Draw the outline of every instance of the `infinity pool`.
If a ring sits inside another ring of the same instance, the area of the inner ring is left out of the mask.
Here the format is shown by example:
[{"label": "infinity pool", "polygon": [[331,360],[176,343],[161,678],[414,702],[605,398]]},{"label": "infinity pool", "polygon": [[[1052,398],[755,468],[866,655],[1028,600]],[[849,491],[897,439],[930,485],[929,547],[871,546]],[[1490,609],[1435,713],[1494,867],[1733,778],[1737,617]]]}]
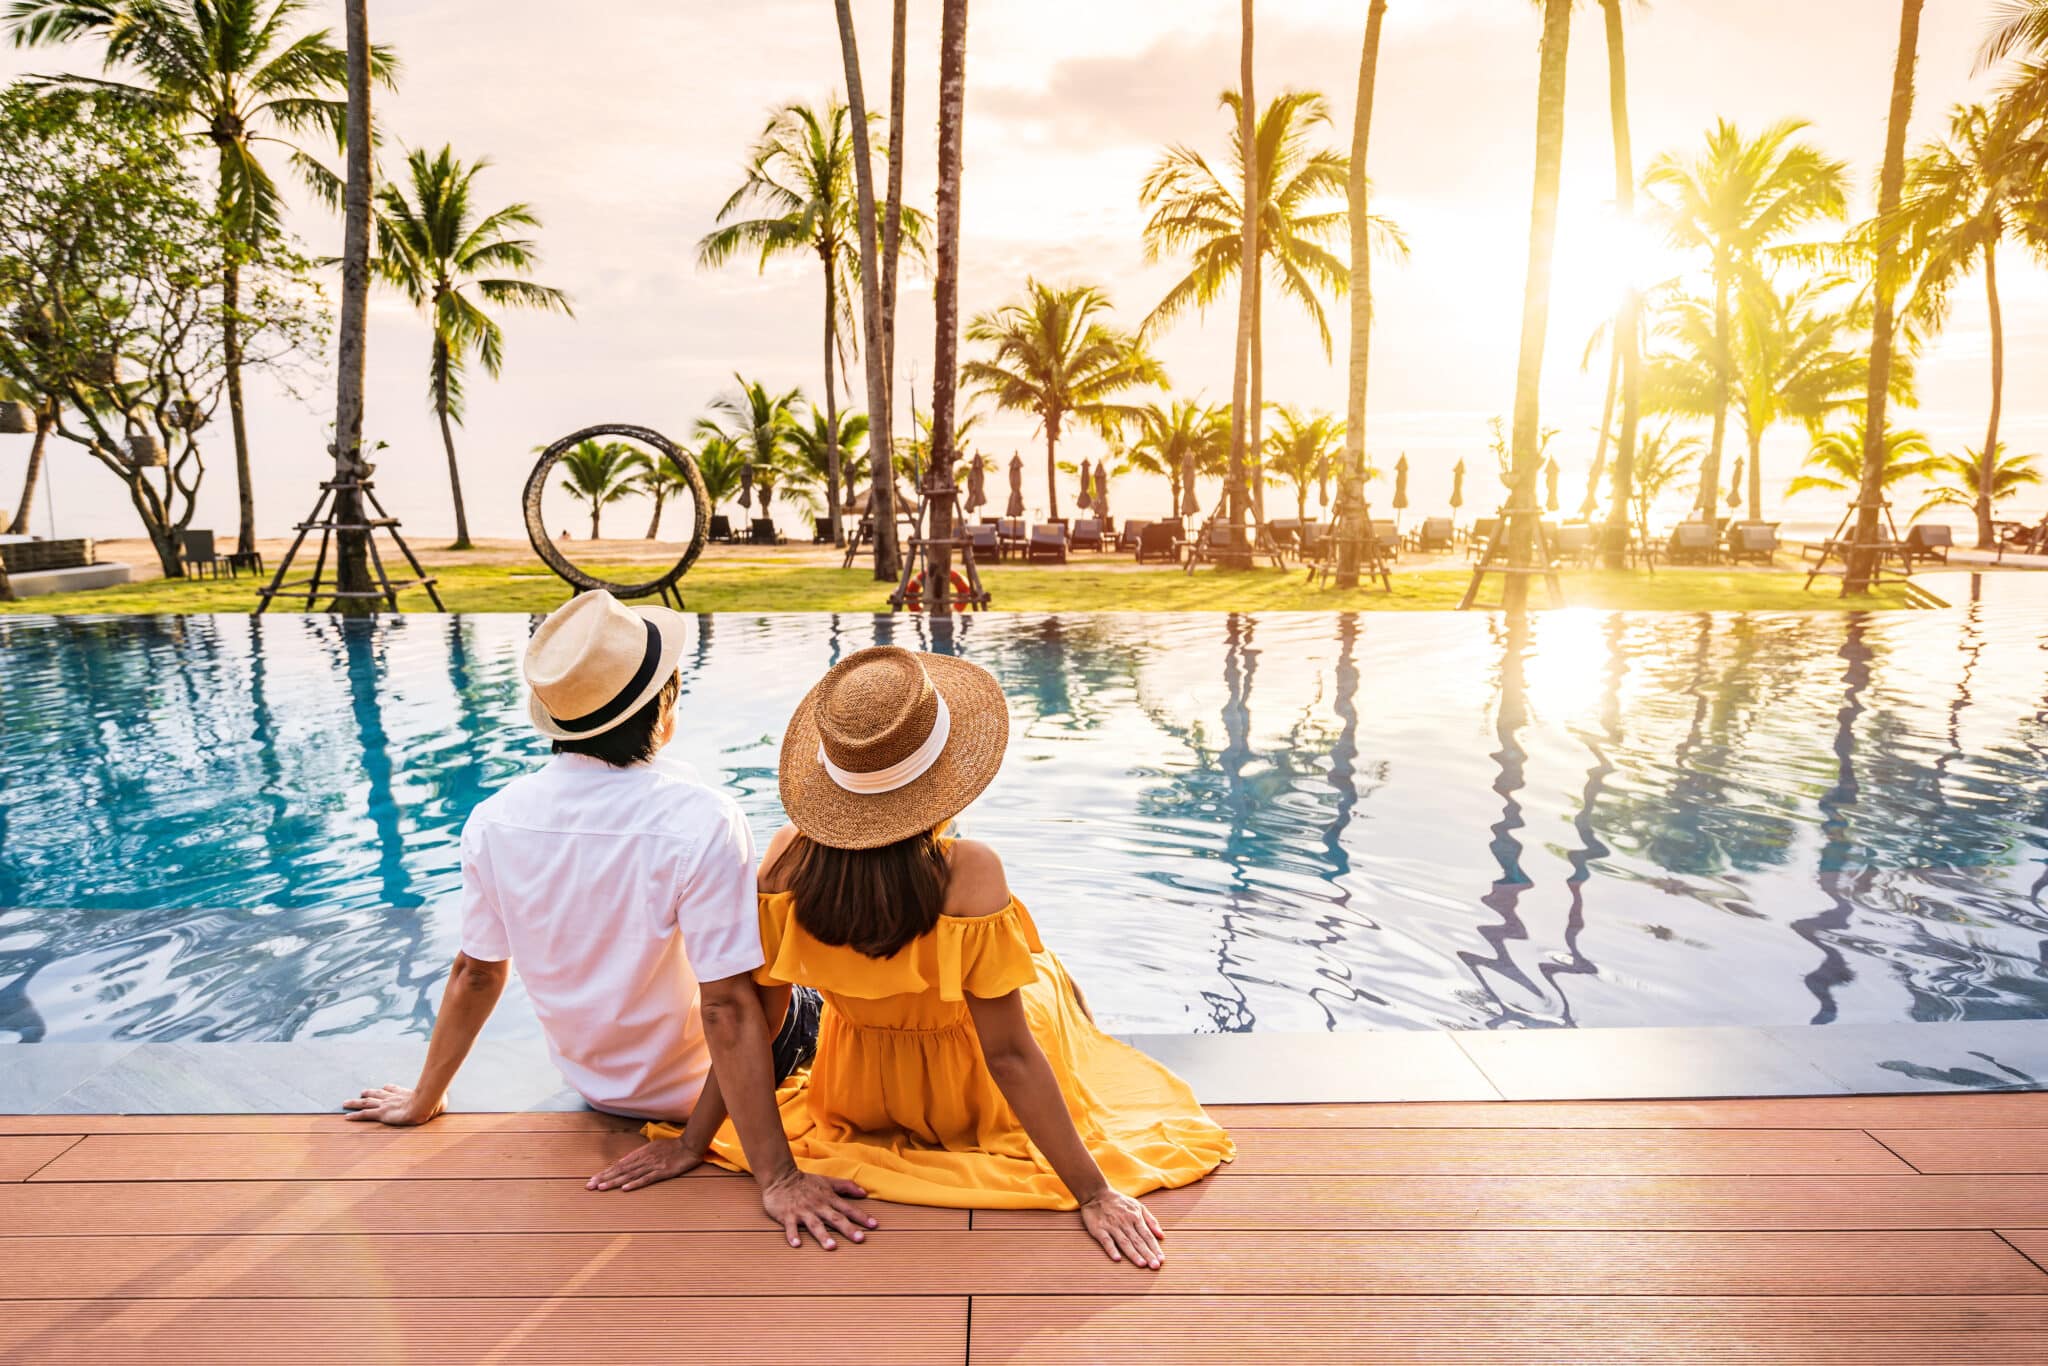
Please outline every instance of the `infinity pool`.
[{"label": "infinity pool", "polygon": [[[986,616],[935,642],[917,620],[820,615],[696,617],[684,668],[682,752],[743,802],[763,842],[779,821],[774,768],[780,726],[810,681],[843,654],[878,641],[957,651],[999,675],[1015,716],[1008,766],[962,827],[1003,851],[1012,880],[1111,1028],[1135,1032],[1807,1023],[2048,1017],[2048,633],[2036,600],[1931,613],[1738,615],[1540,613],[1520,626],[1487,614]],[[523,717],[517,667],[529,620],[481,616],[344,624],[320,618],[0,618],[0,1040],[251,1040],[425,1033],[454,944],[458,831],[473,804],[543,756]],[[534,1029],[516,994],[496,1029]]]}]

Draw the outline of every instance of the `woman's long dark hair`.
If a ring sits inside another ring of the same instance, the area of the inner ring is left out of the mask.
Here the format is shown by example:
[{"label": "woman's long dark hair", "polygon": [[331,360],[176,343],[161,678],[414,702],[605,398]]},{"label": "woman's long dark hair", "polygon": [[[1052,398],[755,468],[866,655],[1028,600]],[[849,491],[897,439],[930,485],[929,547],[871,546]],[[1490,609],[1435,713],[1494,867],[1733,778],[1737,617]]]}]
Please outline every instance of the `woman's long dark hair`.
[{"label": "woman's long dark hair", "polygon": [[824,944],[850,947],[871,958],[888,958],[935,927],[944,906],[950,868],[936,832],[923,832],[892,844],[858,851],[824,846],[799,833],[773,864],[770,875],[794,896],[796,918],[806,932]]}]

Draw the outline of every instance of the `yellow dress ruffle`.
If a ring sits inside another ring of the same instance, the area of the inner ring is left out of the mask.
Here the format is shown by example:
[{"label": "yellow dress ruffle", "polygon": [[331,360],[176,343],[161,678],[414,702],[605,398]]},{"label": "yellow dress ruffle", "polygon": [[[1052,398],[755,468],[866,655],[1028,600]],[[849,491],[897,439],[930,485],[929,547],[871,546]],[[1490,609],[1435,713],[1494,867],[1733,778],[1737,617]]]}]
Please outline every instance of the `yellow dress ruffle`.
[{"label": "yellow dress ruffle", "polygon": [[[1076,1202],[1025,1132],[984,1064],[965,997],[997,998],[1021,987],[1029,1025],[1051,1064],[1079,1133],[1112,1186],[1130,1195],[1192,1183],[1235,1155],[1234,1142],[1202,1109],[1187,1085],[1162,1065],[1102,1032],[1085,1014],[1063,964],[1043,946],[1027,910],[1014,899],[1000,912],[980,918],[942,917],[935,929],[885,960],[818,942],[802,930],[787,892],[760,896],[760,925],[767,965],[754,974],[760,983],[810,985],[825,997],[816,1061],[786,1082],[777,1098],[797,1164],[808,1172],[859,1182],[875,1199],[952,1207],[1072,1209]],[[744,1155],[729,1119],[714,1138],[712,1159],[744,1171]],[[674,1136],[673,1127],[648,1125],[649,1136]]]}]

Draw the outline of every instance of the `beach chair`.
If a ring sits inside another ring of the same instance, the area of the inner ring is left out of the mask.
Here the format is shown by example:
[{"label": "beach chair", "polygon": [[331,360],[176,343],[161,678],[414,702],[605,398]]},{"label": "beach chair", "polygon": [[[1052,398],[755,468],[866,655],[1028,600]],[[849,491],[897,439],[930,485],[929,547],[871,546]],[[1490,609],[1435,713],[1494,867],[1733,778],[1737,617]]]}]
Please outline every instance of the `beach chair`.
[{"label": "beach chair", "polygon": [[786,538],[778,531],[770,518],[763,517],[750,520],[749,543],[755,545],[781,545],[786,543]]},{"label": "beach chair", "polygon": [[1295,553],[1299,551],[1301,530],[1304,523],[1301,519],[1273,519],[1266,522],[1268,534],[1277,548],[1286,553]]},{"label": "beach chair", "polygon": [[1117,553],[1134,553],[1138,546],[1139,538],[1143,528],[1150,523],[1140,519],[1126,520],[1116,537],[1114,547]]},{"label": "beach chair", "polygon": [[1903,545],[1906,559],[1909,565],[1915,558],[1947,563],[1949,550],[1954,546],[1952,528],[1944,524],[1916,523],[1907,530]]},{"label": "beach chair", "polygon": [[208,573],[218,580],[224,567],[232,568],[216,549],[215,534],[212,530],[187,529],[180,532],[180,557],[189,574],[196,578],[206,577]]},{"label": "beach chair", "polygon": [[708,538],[711,542],[732,544],[734,538],[734,533],[729,516],[722,514],[713,514],[710,519]]},{"label": "beach chair", "polygon": [[1003,542],[1006,552],[1021,554],[1024,550],[1028,535],[1025,521],[1020,518],[1003,518],[998,521],[999,538]]},{"label": "beach chair", "polygon": [[1475,519],[1466,537],[1468,557],[1475,559],[1483,557],[1492,540],[1498,533],[1500,521],[1497,517]]},{"label": "beach chair", "polygon": [[1140,529],[1134,551],[1136,562],[1140,564],[1163,562],[1177,565],[1181,558],[1184,545],[1182,524],[1176,519],[1166,521],[1145,523]]},{"label": "beach chair", "polygon": [[1597,538],[1595,528],[1588,524],[1570,524],[1558,528],[1553,534],[1553,546],[1558,560],[1569,563],[1591,564],[1597,555]]},{"label": "beach chair", "polygon": [[1667,558],[1670,563],[1677,564],[1691,563],[1705,565],[1714,563],[1718,558],[1716,529],[1713,524],[1701,521],[1686,521],[1674,527],[1667,545]]},{"label": "beach chair", "polygon": [[1401,545],[1401,538],[1395,520],[1374,520],[1369,522],[1369,530],[1372,540],[1376,543],[1382,557],[1390,563],[1397,560]]},{"label": "beach chair", "polygon": [[996,563],[1003,558],[1002,545],[998,530],[991,520],[967,529],[967,539],[972,547],[976,560]]},{"label": "beach chair", "polygon": [[1731,562],[1753,561],[1765,565],[1771,565],[1779,548],[1778,523],[1742,522],[1733,524],[1728,528],[1725,544],[1725,553]]},{"label": "beach chair", "polygon": [[1328,533],[1328,528],[1326,524],[1314,521],[1305,521],[1300,524],[1295,534],[1297,554],[1302,559],[1315,558],[1322,553],[1323,543]]},{"label": "beach chair", "polygon": [[1425,519],[1412,537],[1413,548],[1420,552],[1429,553],[1452,550],[1455,539],[1455,525],[1452,519],[1447,517],[1434,517]]},{"label": "beach chair", "polygon": [[827,544],[833,542],[835,529],[831,518],[824,516],[813,516],[814,530],[813,544]]},{"label": "beach chair", "polygon": [[1092,518],[1085,518],[1074,521],[1070,537],[1070,548],[1074,550],[1087,550],[1100,551],[1104,549],[1104,540],[1100,522]]},{"label": "beach chair", "polygon": [[1067,562],[1069,546],[1065,528],[1057,522],[1032,525],[1025,553],[1028,563],[1055,562],[1063,564]]}]

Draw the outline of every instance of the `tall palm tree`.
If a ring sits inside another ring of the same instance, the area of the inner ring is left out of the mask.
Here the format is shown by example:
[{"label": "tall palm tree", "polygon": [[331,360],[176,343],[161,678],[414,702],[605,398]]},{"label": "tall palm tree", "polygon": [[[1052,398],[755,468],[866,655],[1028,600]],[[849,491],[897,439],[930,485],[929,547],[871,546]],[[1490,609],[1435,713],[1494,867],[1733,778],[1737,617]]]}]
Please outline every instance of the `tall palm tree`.
[{"label": "tall palm tree", "polygon": [[[1345,435],[1346,445],[1339,500],[1339,520],[1362,516],[1370,339],[1372,317],[1370,275],[1371,263],[1370,184],[1366,173],[1381,31],[1387,0],[1371,0],[1367,14],[1354,110],[1353,135],[1347,178],[1347,209],[1350,275],[1348,282],[1350,324]],[[1347,590],[1357,586],[1359,538],[1347,533],[1338,539],[1337,586]]]},{"label": "tall palm tree", "polygon": [[347,127],[356,131],[345,145],[345,179],[342,192],[343,240],[337,346],[334,476],[338,486],[331,510],[345,528],[336,537],[336,595],[329,610],[351,616],[375,614],[378,601],[371,590],[370,539],[359,481],[368,475],[363,453],[367,322],[375,171],[371,150],[375,135],[370,99],[377,52],[369,37],[366,0],[345,0]]},{"label": "tall palm tree", "polygon": [[[239,516],[237,551],[255,549],[253,490],[242,380],[241,270],[280,232],[284,202],[261,150],[273,145],[322,198],[339,208],[343,185],[300,142],[309,133],[326,133],[341,142],[346,120],[347,57],[328,29],[302,30],[302,18],[315,7],[301,0],[10,0],[5,25],[16,47],[53,46],[91,37],[104,41],[103,78],[55,77],[50,82],[130,103],[191,129],[193,139],[215,150],[217,201],[228,247],[223,274],[222,317],[225,380],[235,452]],[[368,54],[371,77],[391,86],[398,66],[390,48],[373,45]]]},{"label": "tall palm tree", "polygon": [[1928,474],[1934,485],[1914,515],[1915,519],[1936,507],[1971,507],[1981,519],[1987,510],[2018,493],[2023,488],[2039,487],[2044,481],[2039,454],[2009,454],[2002,446],[1991,450],[1989,457],[1974,449],[1938,456]]},{"label": "tall palm tree", "polygon": [[[845,365],[845,350],[854,343],[852,300],[859,283],[860,258],[854,239],[859,230],[854,168],[855,148],[849,106],[834,97],[820,111],[796,102],[777,108],[748,154],[744,181],[717,212],[717,228],[698,242],[699,263],[712,267],[723,265],[742,250],[756,252],[760,270],[778,255],[802,253],[816,256],[824,278],[823,377],[828,430],[837,428],[837,390],[833,365]],[[843,543],[839,497],[839,451],[828,451],[827,515],[833,522],[835,543]],[[903,233],[914,246],[923,239],[924,218],[915,210],[903,211]]]},{"label": "tall palm tree", "polygon": [[652,541],[658,539],[662,514],[669,499],[689,491],[689,482],[679,469],[665,457],[655,456],[645,460],[635,481],[636,491],[648,497],[652,503],[652,515],[645,539]]},{"label": "tall palm tree", "polygon": [[[1637,281],[1626,281],[1624,296],[1616,317],[1612,342],[1615,359],[1612,372],[1618,382],[1621,416],[1611,471],[1612,491],[1604,541],[1608,567],[1621,569],[1626,563],[1628,514],[1641,409],[1642,366],[1640,316],[1644,300]],[[1628,106],[1625,39],[1621,0],[1601,0],[1606,40],[1610,113],[1615,175],[1615,215],[1625,234],[1634,221],[1635,177]],[[1607,439],[1606,420],[1603,416],[1601,440]]]},{"label": "tall palm tree", "polygon": [[[1804,471],[1787,485],[1787,497],[1811,491],[1854,493],[1866,485],[1874,485],[1880,492],[1908,480],[1928,477],[1938,472],[1941,464],[1925,434],[1913,429],[1886,429],[1881,444],[1869,441],[1866,421],[1860,416],[1841,429],[1820,435],[1813,443],[1806,458]],[[1868,449],[1881,449],[1883,454],[1875,469],[1866,464]]]},{"label": "tall palm tree", "polygon": [[[1536,480],[1542,461],[1539,396],[1547,332],[1562,155],[1567,53],[1572,0],[1543,0],[1529,244],[1510,448],[1510,511],[1518,513],[1510,523],[1509,550],[1512,565],[1524,568],[1533,562],[1535,522],[1537,517]],[[1509,574],[1502,601],[1511,612],[1526,604],[1527,574]]]},{"label": "tall palm tree", "polygon": [[[1946,323],[1960,282],[1981,267],[1989,315],[1991,391],[1983,452],[1999,449],[2006,342],[1997,272],[1999,246],[2010,238],[2042,255],[2048,241],[2020,233],[2024,220],[2042,202],[2041,177],[2048,164],[2039,127],[2021,113],[2018,101],[2004,100],[1989,110],[1979,103],[1954,109],[1947,140],[1927,144],[1907,165],[1900,209],[1904,257],[1915,267],[1916,283],[1904,311],[1934,329]],[[1991,491],[1987,485],[1974,503],[1978,548],[1995,546]]]},{"label": "tall palm tree", "polygon": [[1133,407],[1115,401],[1115,396],[1134,388],[1166,384],[1165,372],[1137,337],[1097,318],[1111,309],[1107,293],[1093,285],[1052,286],[1027,278],[1023,297],[971,319],[964,333],[967,340],[992,346],[989,357],[963,362],[959,380],[991,398],[999,409],[1030,413],[1039,420],[1046,438],[1049,517],[1059,516],[1057,444],[1068,421],[1077,421],[1107,435],[1136,414]]},{"label": "tall palm tree", "polygon": [[1733,324],[1734,402],[1741,414],[1747,439],[1747,510],[1750,521],[1762,520],[1762,443],[1767,430],[1786,420],[1802,421],[1815,434],[1829,416],[1862,400],[1867,378],[1868,354],[1841,343],[1845,334],[1867,322],[1867,310],[1834,308],[1829,297],[1844,282],[1821,276],[1782,292],[1765,281],[1748,281],[1741,293]]},{"label": "tall palm tree", "polygon": [[[966,0],[942,0],[937,161],[937,246],[934,285],[935,326],[932,418],[927,471],[933,486],[951,488],[957,447],[955,408],[957,393],[960,206],[962,187],[961,148],[963,132],[967,10]],[[934,616],[949,615],[954,502],[948,497],[929,503],[927,510],[926,570],[932,586],[927,598]]]},{"label": "tall palm tree", "polygon": [[[1257,457],[1257,440],[1248,438],[1247,413],[1257,406],[1257,390],[1250,378],[1251,365],[1257,346],[1258,218],[1251,208],[1264,202],[1264,184],[1258,155],[1240,155],[1242,183],[1238,286],[1238,319],[1235,333],[1230,411],[1231,431],[1226,501],[1231,525],[1238,529],[1232,544],[1240,543],[1247,510],[1245,482],[1248,463]],[[1254,65],[1255,21],[1254,0],[1241,0],[1237,139],[1240,149],[1256,149]],[[1231,567],[1251,568],[1250,554],[1234,554],[1225,562]]]},{"label": "tall palm tree", "polygon": [[[1321,292],[1342,295],[1349,287],[1352,267],[1323,244],[1347,227],[1348,211],[1329,202],[1348,191],[1349,161],[1340,150],[1315,144],[1316,135],[1332,123],[1326,100],[1314,91],[1288,91],[1272,99],[1258,119],[1253,139],[1261,197],[1251,225],[1260,268],[1252,280],[1252,330],[1249,343],[1248,454],[1255,461],[1262,442],[1263,350],[1263,292],[1266,275],[1313,320],[1326,355],[1333,354],[1333,340]],[[1147,262],[1183,255],[1191,259],[1190,270],[1169,289],[1141,326],[1147,335],[1190,310],[1202,311],[1222,297],[1241,273],[1241,247],[1246,226],[1242,196],[1196,150],[1176,145],[1164,153],[1140,186],[1140,202],[1153,211],[1142,232]],[[1406,240],[1391,221],[1366,215],[1367,239],[1374,248],[1398,257],[1406,254]],[[1233,132],[1228,164],[1242,175],[1244,142]],[[1243,111],[1238,93],[1226,90],[1219,102],[1237,116]]]},{"label": "tall palm tree", "polygon": [[1191,456],[1196,475],[1214,477],[1226,472],[1230,445],[1230,421],[1227,409],[1221,405],[1208,405],[1192,399],[1175,399],[1165,406],[1155,401],[1136,406],[1129,421],[1139,429],[1124,453],[1131,468],[1168,479],[1171,492],[1171,517],[1180,517],[1189,491],[1183,488],[1183,473]]},{"label": "tall palm tree", "polygon": [[1781,120],[1753,139],[1724,118],[1708,133],[1703,150],[1690,160],[1674,152],[1659,156],[1644,174],[1644,185],[1654,196],[1652,215],[1673,245],[1703,258],[1712,286],[1711,362],[1715,379],[1710,445],[1701,474],[1699,508],[1710,517],[1715,513],[1729,408],[1735,389],[1733,303],[1740,288],[1767,279],[1773,266],[1787,255],[1787,237],[1817,220],[1841,217],[1846,209],[1847,166],[1797,138],[1807,123],[1794,119]]},{"label": "tall palm tree", "polygon": [[1914,73],[1923,0],[1901,0],[1900,31],[1895,59],[1885,152],[1881,170],[1873,299],[1871,364],[1866,399],[1865,442],[1856,531],[1844,566],[1843,595],[1867,592],[1880,563],[1879,516],[1884,485],[1883,470],[1888,458],[1886,408],[1892,377],[1897,262],[1901,235],[1897,221],[1905,175],[1905,142],[1914,95]]},{"label": "tall palm tree", "polygon": [[647,470],[647,457],[631,444],[586,439],[563,453],[557,465],[563,476],[560,487],[578,501],[589,503],[591,512],[590,540],[599,540],[601,533],[601,514],[605,507],[640,491],[639,481]]},{"label": "tall palm tree", "polygon": [[[1345,454],[1346,433],[1344,421],[1329,413],[1311,413],[1283,404],[1278,410],[1278,424],[1267,436],[1266,468],[1292,485],[1297,498],[1297,518],[1307,522],[1309,492],[1326,482],[1334,461]],[[1376,477],[1376,471],[1366,470],[1360,482]]]},{"label": "tall palm tree", "polygon": [[53,402],[29,384],[0,375],[0,402],[18,402],[28,404],[33,414],[32,441],[19,500],[10,522],[0,530],[13,535],[29,535],[31,508],[39,483],[49,435],[55,424],[56,413]]},{"label": "tall palm tree", "polygon": [[574,314],[565,292],[524,279],[539,262],[535,242],[515,232],[539,227],[539,219],[528,204],[516,203],[482,214],[472,200],[473,180],[492,163],[485,157],[464,165],[446,144],[434,155],[417,148],[406,156],[407,180],[383,184],[377,195],[378,254],[372,270],[424,312],[431,326],[429,393],[444,443],[456,523],[455,550],[471,546],[452,428],[463,416],[463,376],[469,357],[475,354],[491,377],[499,376],[503,362],[503,330],[483,304]]}]

